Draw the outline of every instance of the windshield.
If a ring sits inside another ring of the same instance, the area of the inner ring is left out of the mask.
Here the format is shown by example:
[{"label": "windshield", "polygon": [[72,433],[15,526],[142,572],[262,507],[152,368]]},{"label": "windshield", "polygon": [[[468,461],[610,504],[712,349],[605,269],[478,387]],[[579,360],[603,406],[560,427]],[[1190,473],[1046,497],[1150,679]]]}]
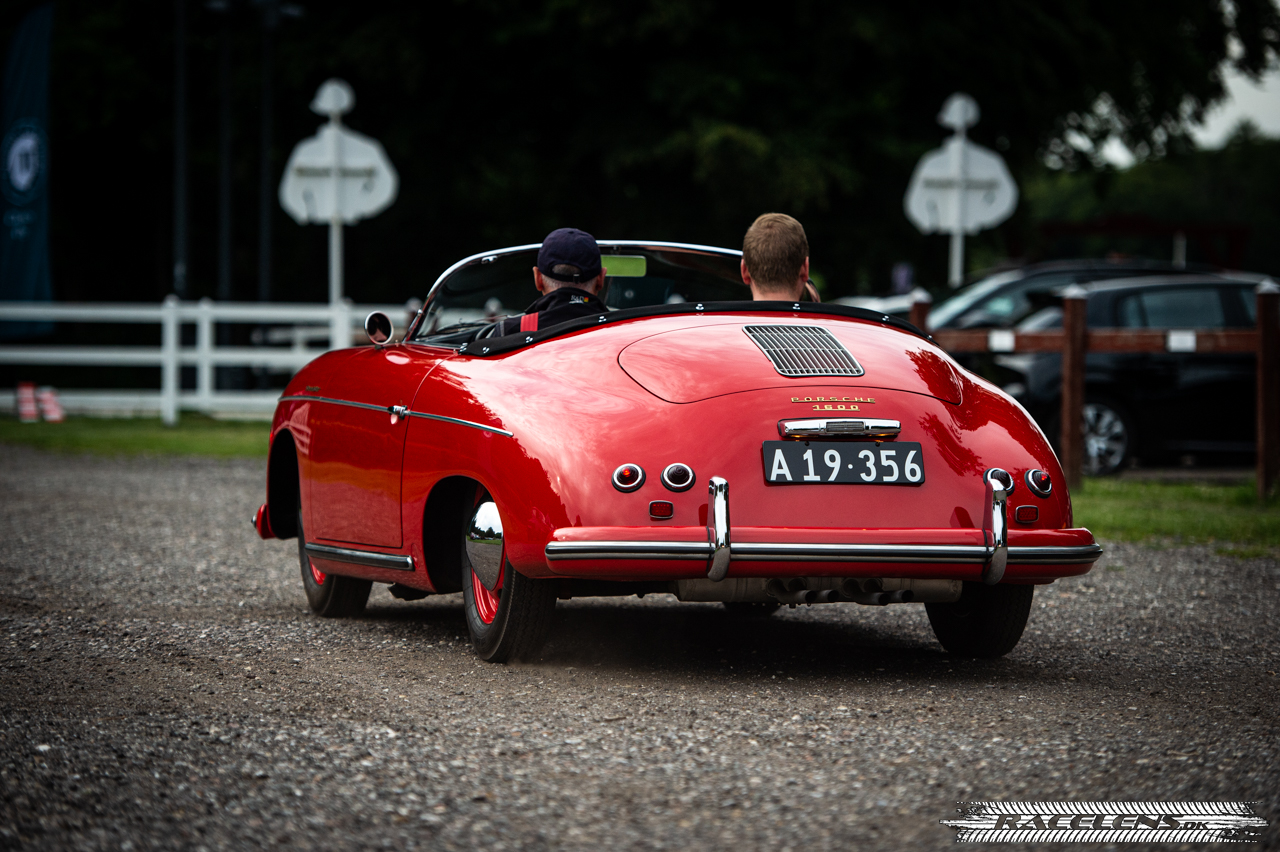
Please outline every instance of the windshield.
[{"label": "windshield", "polygon": [[[752,294],[740,278],[740,252],[726,249],[651,243],[601,242],[602,264],[608,272],[602,299],[611,310],[685,302],[750,300]],[[471,257],[443,276],[429,293],[426,314],[414,339],[436,338],[439,343],[507,316],[520,315],[537,296],[532,273],[539,247],[535,244]]]}]

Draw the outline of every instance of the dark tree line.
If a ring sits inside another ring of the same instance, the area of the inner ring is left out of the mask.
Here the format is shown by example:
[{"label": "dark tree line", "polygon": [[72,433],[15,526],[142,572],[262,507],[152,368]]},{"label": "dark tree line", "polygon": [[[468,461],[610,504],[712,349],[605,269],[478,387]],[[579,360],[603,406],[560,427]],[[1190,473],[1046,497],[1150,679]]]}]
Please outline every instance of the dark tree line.
[{"label": "dark tree line", "polygon": [[[323,122],[306,108],[317,86],[330,75],[348,79],[358,98],[349,126],[381,140],[401,176],[400,197],[387,212],[348,231],[347,292],[358,300],[397,300],[422,292],[445,266],[468,252],[539,239],[550,228],[571,223],[603,237],[668,239],[737,246],[749,221],[764,210],[788,211],[804,220],[828,295],[885,289],[893,262],[911,260],[927,283],[944,279],[946,240],[916,233],[902,213],[902,196],[914,163],[945,136],[933,119],[947,94],[962,89],[977,98],[983,113],[972,138],[1003,153],[1020,181],[1042,172],[1046,159],[1069,169],[1092,169],[1090,145],[1117,133],[1144,157],[1158,159],[1188,149],[1187,124],[1224,95],[1221,72],[1231,39],[1239,45],[1236,66],[1260,73],[1280,42],[1280,18],[1270,0],[1146,0],[1133,2],[1001,0],[973,4],[805,2],[769,6],[701,0],[593,0],[358,3],[304,0],[305,15],[280,26],[275,71],[275,181],[292,146]],[[51,132],[54,287],[59,299],[154,299],[170,291],[172,260],[173,3],[129,0],[58,0],[54,28]],[[194,295],[212,295],[216,285],[217,15],[193,0],[188,8],[191,109],[191,284]],[[260,12],[245,2],[233,5],[234,295],[247,299],[256,295]],[[325,228],[297,226],[274,204],[275,292],[280,298],[323,300],[326,281]],[[988,254],[1023,254],[1035,227],[1024,205],[1009,223],[979,239]],[[31,3],[9,2],[0,13],[0,39],[6,40]]]}]

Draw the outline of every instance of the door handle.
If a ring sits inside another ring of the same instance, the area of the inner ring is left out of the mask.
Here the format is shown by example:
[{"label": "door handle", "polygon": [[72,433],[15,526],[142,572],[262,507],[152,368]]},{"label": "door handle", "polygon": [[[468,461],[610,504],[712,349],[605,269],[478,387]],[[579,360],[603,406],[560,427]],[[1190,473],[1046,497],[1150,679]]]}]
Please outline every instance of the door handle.
[{"label": "door handle", "polygon": [[399,405],[394,405],[387,408],[390,415],[390,421],[392,425],[396,424],[400,418],[407,416],[409,410],[407,406]]}]

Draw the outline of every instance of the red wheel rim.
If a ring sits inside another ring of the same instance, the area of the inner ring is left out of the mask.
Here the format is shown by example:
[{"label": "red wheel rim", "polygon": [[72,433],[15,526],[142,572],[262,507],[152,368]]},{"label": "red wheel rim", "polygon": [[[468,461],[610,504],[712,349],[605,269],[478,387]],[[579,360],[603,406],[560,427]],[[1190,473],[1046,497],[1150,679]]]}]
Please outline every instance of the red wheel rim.
[{"label": "red wheel rim", "polygon": [[496,616],[500,601],[499,592],[502,586],[504,569],[500,569],[498,580],[494,591],[487,590],[473,570],[472,575],[472,584],[473,598],[478,616],[483,623],[491,624]]},{"label": "red wheel rim", "polygon": [[325,583],[327,575],[323,572],[319,570],[311,560],[308,561],[311,573],[313,579],[317,585],[322,585]]}]

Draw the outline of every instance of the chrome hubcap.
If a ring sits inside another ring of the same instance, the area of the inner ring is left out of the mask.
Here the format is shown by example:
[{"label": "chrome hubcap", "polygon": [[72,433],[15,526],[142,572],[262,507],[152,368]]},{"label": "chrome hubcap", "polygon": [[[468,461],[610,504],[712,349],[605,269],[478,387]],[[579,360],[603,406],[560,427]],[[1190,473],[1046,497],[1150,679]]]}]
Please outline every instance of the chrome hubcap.
[{"label": "chrome hubcap", "polygon": [[1121,464],[1127,449],[1127,431],[1123,422],[1117,413],[1107,405],[1085,404],[1083,408],[1083,437],[1085,453],[1085,472],[1093,475],[1111,472]]}]

